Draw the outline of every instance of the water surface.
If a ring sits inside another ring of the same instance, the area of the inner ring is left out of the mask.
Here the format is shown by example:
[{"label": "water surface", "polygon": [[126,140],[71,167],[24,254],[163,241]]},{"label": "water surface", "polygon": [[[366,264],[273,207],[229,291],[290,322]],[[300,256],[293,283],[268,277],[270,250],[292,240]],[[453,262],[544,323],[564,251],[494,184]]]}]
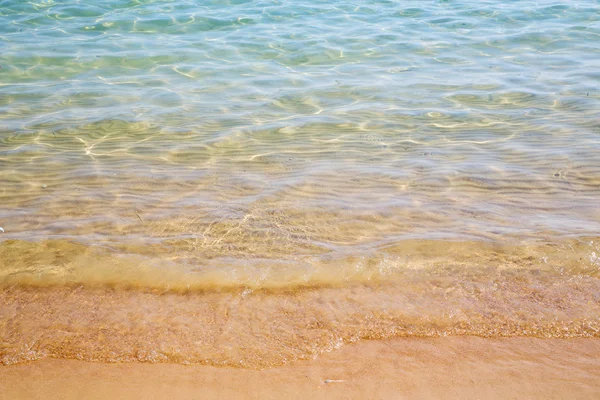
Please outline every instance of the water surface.
[{"label": "water surface", "polygon": [[264,366],[316,355],[350,341],[368,338],[470,334],[489,336],[598,336],[600,321],[600,73],[600,3],[596,1],[563,2],[435,1],[164,1],[30,2],[0,1],[0,227],[0,282],[4,299],[0,306],[0,355],[6,363],[49,356],[111,361],[135,359]]}]

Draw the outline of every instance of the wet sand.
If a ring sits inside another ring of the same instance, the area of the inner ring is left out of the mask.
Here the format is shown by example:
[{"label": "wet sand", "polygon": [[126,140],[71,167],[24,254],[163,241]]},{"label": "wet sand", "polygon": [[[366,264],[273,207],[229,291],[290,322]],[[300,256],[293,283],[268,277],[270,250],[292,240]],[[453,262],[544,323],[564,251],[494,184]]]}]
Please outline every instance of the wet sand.
[{"label": "wet sand", "polygon": [[309,396],[313,399],[369,399],[427,398],[460,399],[600,399],[600,339],[483,338],[463,336],[439,338],[404,338],[376,341],[363,341],[342,347],[313,360],[302,360],[265,370],[197,365],[131,363],[98,363],[73,360],[51,359],[0,367],[0,399],[108,399],[142,398],[147,399],[202,399],[225,398],[248,399],[305,398]]}]

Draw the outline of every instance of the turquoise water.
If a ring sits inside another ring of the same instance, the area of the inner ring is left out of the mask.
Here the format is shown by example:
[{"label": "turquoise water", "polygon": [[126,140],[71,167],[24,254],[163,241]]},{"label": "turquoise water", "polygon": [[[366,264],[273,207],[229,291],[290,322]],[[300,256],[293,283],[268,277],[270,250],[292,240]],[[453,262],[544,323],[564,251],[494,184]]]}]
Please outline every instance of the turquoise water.
[{"label": "turquoise water", "polygon": [[400,135],[417,132],[424,139],[444,133],[461,123],[467,128],[479,123],[478,139],[495,138],[488,128],[497,120],[505,124],[505,135],[513,124],[525,123],[540,135],[576,129],[584,140],[597,134],[599,35],[600,4],[596,1],[563,2],[433,1],[370,1],[366,2],[290,1],[238,1],[234,2],[152,1],[40,2],[2,1],[0,9],[0,33],[2,41],[2,128],[5,134],[53,131],[106,120],[141,121],[169,131],[192,130],[221,137],[237,132],[303,126],[307,124],[347,125]]},{"label": "turquoise water", "polygon": [[574,337],[599,336],[600,323],[600,2],[506,1],[88,1],[32,2],[1,0],[0,5],[0,306],[0,362],[10,363],[52,356],[97,361],[160,361],[265,366],[311,357],[361,338],[452,335]]},{"label": "turquoise water", "polygon": [[[162,208],[211,205],[210,214],[225,201],[244,206],[261,198],[272,204],[289,192],[290,202],[305,194],[320,207],[334,198],[366,213],[421,207],[450,220],[416,232],[413,236],[482,236],[484,231],[535,237],[545,230],[565,234],[594,234],[600,232],[600,216],[597,205],[600,185],[600,2],[394,1],[238,1],[234,2],[152,1],[43,2],[1,1],[0,6],[0,109],[2,201],[6,206],[0,217],[6,232],[17,237],[55,234],[56,215],[28,224],[16,210],[35,220],[53,199],[70,199],[74,182],[84,200],[93,201],[101,185],[105,204],[118,201],[109,195],[145,179],[162,200],[174,190],[191,192],[188,182],[204,182],[206,191]],[[158,200],[144,192],[133,206],[140,212],[151,208]],[[466,230],[464,219],[476,213],[487,220]],[[52,199],[38,197],[42,184],[52,188]],[[305,193],[314,183],[328,183],[331,191],[315,188]],[[209,188],[215,180],[220,182],[220,195]],[[339,213],[341,205],[333,203],[329,212]],[[101,210],[91,210],[97,222]]]},{"label": "turquoise water", "polygon": [[[153,1],[43,2],[1,1],[0,6],[0,134],[0,163],[3,239],[47,240],[55,239],[115,245],[184,242],[214,243],[212,256],[235,253],[237,258],[282,258],[284,254],[362,254],[405,239],[517,240],[596,236],[600,231],[600,2],[417,1],[328,2],[324,1]],[[266,240],[270,246],[239,244]],[[220,248],[224,238],[232,240],[228,247]]]}]

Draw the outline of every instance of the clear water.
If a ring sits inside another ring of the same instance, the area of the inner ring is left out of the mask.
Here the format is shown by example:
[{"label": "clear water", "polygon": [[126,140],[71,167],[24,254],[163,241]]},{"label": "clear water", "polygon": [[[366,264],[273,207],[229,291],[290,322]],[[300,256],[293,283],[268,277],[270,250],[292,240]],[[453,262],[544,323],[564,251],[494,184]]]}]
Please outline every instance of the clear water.
[{"label": "clear water", "polygon": [[[49,355],[104,360],[148,359],[233,364],[270,365],[315,354],[364,337],[453,334],[577,336],[598,335],[600,243],[600,1],[557,2],[551,1],[160,1],[30,2],[0,0],[0,227],[0,280],[6,300],[0,308],[1,355],[7,363]],[[225,321],[200,322],[195,313],[201,305],[227,308]],[[96,348],[100,329],[130,333]],[[271,320],[271,331],[248,337],[256,320]],[[160,304],[164,291],[171,293],[163,311],[147,317],[148,304]],[[119,317],[116,299],[128,298],[129,317]],[[102,317],[90,312],[86,302],[106,302]],[[71,289],[88,300],[58,301]],[[69,316],[60,329],[53,325],[57,315]],[[31,313],[14,311],[38,301]],[[164,318],[181,311],[178,325]],[[232,334],[221,339],[224,323]],[[208,339],[202,351],[193,346]],[[146,323],[130,325],[138,317]]]}]

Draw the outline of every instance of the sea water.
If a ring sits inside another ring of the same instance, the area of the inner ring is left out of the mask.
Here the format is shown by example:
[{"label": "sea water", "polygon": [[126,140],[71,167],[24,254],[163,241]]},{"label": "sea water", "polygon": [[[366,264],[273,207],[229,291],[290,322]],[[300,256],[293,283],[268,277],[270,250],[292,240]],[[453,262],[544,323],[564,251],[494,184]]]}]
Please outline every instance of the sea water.
[{"label": "sea water", "polygon": [[564,337],[600,335],[600,4],[596,1],[255,1],[36,1],[0,0],[0,227],[0,358],[7,363],[49,356],[109,361],[132,360],[263,366],[314,356],[354,340],[400,336],[435,336],[451,334]]}]

